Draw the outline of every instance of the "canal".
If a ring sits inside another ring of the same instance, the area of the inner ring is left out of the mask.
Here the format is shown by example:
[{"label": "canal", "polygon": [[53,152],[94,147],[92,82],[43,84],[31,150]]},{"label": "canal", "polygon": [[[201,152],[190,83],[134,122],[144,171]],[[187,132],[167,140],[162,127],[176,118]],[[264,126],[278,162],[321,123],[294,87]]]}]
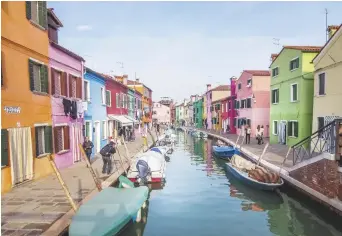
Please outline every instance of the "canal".
[{"label": "canal", "polygon": [[217,235],[246,236],[254,235],[263,236],[277,235],[282,236],[342,236],[342,218],[327,210],[316,203],[286,187],[280,191],[271,193],[255,190],[239,182],[225,173],[225,161],[214,157],[211,150],[212,140],[206,140],[196,139],[182,132],[178,132],[178,143],[167,167],[166,182],[164,186],[153,186],[151,191],[147,209],[143,213],[143,219],[141,223],[131,223],[122,231],[121,236],[188,236],[192,235],[201,236]]}]

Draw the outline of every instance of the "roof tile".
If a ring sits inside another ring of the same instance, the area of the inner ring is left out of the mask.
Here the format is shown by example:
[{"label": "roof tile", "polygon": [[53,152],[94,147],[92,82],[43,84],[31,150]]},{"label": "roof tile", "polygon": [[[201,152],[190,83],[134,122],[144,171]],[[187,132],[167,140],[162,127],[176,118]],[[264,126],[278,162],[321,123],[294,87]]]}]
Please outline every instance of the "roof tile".
[{"label": "roof tile", "polygon": [[270,72],[267,70],[245,70],[243,71],[253,75],[254,76],[270,76]]},{"label": "roof tile", "polygon": [[319,52],[321,50],[322,46],[283,46],[283,48],[290,49],[300,50],[306,52]]}]

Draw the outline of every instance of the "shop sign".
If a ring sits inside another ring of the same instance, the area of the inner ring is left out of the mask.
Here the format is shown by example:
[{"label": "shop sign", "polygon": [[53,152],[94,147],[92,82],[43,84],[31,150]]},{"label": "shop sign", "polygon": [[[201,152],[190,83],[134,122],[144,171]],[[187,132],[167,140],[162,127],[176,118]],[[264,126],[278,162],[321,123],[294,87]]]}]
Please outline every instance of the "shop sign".
[{"label": "shop sign", "polygon": [[21,112],[21,108],[17,106],[5,106],[4,109],[7,113],[12,114],[19,114]]}]

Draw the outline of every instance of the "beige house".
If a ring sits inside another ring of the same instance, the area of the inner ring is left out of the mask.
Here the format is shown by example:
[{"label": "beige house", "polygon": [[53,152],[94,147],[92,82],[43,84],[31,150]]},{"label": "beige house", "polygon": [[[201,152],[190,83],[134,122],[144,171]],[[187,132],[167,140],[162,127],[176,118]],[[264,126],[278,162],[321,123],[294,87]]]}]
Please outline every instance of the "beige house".
[{"label": "beige house", "polygon": [[312,60],[315,68],[314,83],[314,95],[313,110],[312,133],[313,133],[336,118],[342,117],[342,26],[329,26],[329,40],[325,45],[317,56]]},{"label": "beige house", "polygon": [[159,102],[154,102],[153,105],[152,119],[154,122],[163,123],[170,123],[171,116],[170,113],[170,107],[164,105]]}]

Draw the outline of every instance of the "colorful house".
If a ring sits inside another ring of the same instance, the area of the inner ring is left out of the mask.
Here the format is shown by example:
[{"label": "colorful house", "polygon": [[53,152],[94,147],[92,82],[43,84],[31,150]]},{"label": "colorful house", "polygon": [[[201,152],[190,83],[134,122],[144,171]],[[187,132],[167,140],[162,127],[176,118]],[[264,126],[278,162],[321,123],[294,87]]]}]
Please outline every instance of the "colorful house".
[{"label": "colorful house", "polygon": [[230,96],[230,86],[228,85],[220,85],[212,89],[211,88],[211,84],[207,84],[206,101],[206,106],[207,112],[206,110],[207,115],[206,120],[208,127],[207,125],[207,129],[212,129],[213,127],[214,122],[216,122],[218,117],[217,116],[217,112],[213,112],[214,110],[213,106],[212,105],[212,101],[217,101],[223,98]]},{"label": "colorful house", "polygon": [[274,59],[270,66],[271,76],[271,88],[270,129],[270,143],[279,143],[290,146],[294,145],[310,135],[312,131],[312,121],[314,86],[314,66],[311,62],[321,49],[321,47],[313,46],[285,46]]},{"label": "colorful house", "polygon": [[227,117],[225,121],[224,119],[224,126],[228,125],[229,129],[225,131],[232,134],[236,134],[237,122],[237,117],[236,119],[237,114],[236,105],[236,79],[235,77],[231,77],[230,80],[231,94],[228,98],[228,113],[227,110],[227,104],[225,108],[226,109],[226,113]]},{"label": "colorful house", "polygon": [[106,96],[111,92],[106,90],[106,78],[102,74],[90,69],[91,68],[85,68],[84,83],[84,99],[87,105],[84,117],[85,121],[85,136],[90,138],[89,139],[93,142],[94,146],[92,155],[94,155],[99,152],[102,147],[107,144],[108,140],[108,129],[107,106],[111,107],[112,103],[110,96]]},{"label": "colorful house", "polygon": [[153,105],[153,109],[152,116],[153,122],[161,123],[165,123],[165,124],[170,122],[170,107],[164,105],[158,102],[154,102]]},{"label": "colorful house", "polygon": [[175,104],[173,103],[171,104],[170,105],[170,113],[171,111],[170,122],[171,124],[175,124],[176,118],[176,111]]},{"label": "colorful house", "polygon": [[270,96],[270,72],[267,70],[244,70],[241,75],[236,82],[237,88],[237,101],[239,105],[238,126],[238,133],[243,132],[244,125],[248,124],[251,128],[251,137],[255,137],[256,129],[258,125],[263,126],[264,128],[264,136],[267,137],[269,136]]},{"label": "colorful house", "polygon": [[222,99],[218,101],[220,101],[221,113],[219,117],[220,117],[221,121],[221,125],[220,130],[222,130],[225,134],[227,131],[228,128],[229,130],[229,115],[228,117],[229,111],[228,107],[229,101],[229,97],[225,98]]},{"label": "colorful house", "polygon": [[83,118],[84,114],[83,105],[83,67],[84,59],[58,44],[58,30],[63,26],[61,22],[57,17],[52,9],[48,9],[48,35],[50,40],[49,49],[49,64],[50,68],[51,94],[52,117],[53,127],[53,140],[55,163],[58,168],[63,168],[68,167],[82,159],[79,144],[83,142]]},{"label": "colorful house", "polygon": [[211,111],[212,110],[211,114],[213,118],[212,119],[212,129],[217,130],[215,131],[220,131],[222,126],[222,122],[221,115],[222,117],[221,104],[221,100],[223,99],[218,99],[220,100],[212,101]]},{"label": "colorful house", "polygon": [[207,110],[209,110],[207,106],[207,98],[206,93],[202,95],[203,102],[202,103],[202,126],[203,128],[207,128],[207,123],[208,125],[207,118],[207,112],[208,114]]},{"label": "colorful house", "polygon": [[193,107],[194,119],[195,127],[198,128],[202,128],[203,126],[203,117],[202,119],[203,110],[202,112],[203,106],[203,98],[196,95],[196,96]]},{"label": "colorful house", "polygon": [[135,97],[134,90],[131,88],[129,88],[128,91],[128,114],[129,118],[135,121],[134,110],[135,110],[134,107],[134,101]]},{"label": "colorful house", "polygon": [[51,92],[48,72],[49,58],[49,45],[46,2],[13,2],[9,1],[1,3],[2,37],[1,46],[2,60],[1,97],[2,101],[1,108],[1,156],[2,168],[1,172],[2,176],[2,193],[9,191],[12,187],[22,183],[43,177],[53,172],[48,159],[48,155],[53,152],[51,106]]},{"label": "colorful house", "polygon": [[177,125],[180,125],[180,120],[179,116],[180,110],[180,104],[175,104],[175,112],[176,116],[175,120]]}]

